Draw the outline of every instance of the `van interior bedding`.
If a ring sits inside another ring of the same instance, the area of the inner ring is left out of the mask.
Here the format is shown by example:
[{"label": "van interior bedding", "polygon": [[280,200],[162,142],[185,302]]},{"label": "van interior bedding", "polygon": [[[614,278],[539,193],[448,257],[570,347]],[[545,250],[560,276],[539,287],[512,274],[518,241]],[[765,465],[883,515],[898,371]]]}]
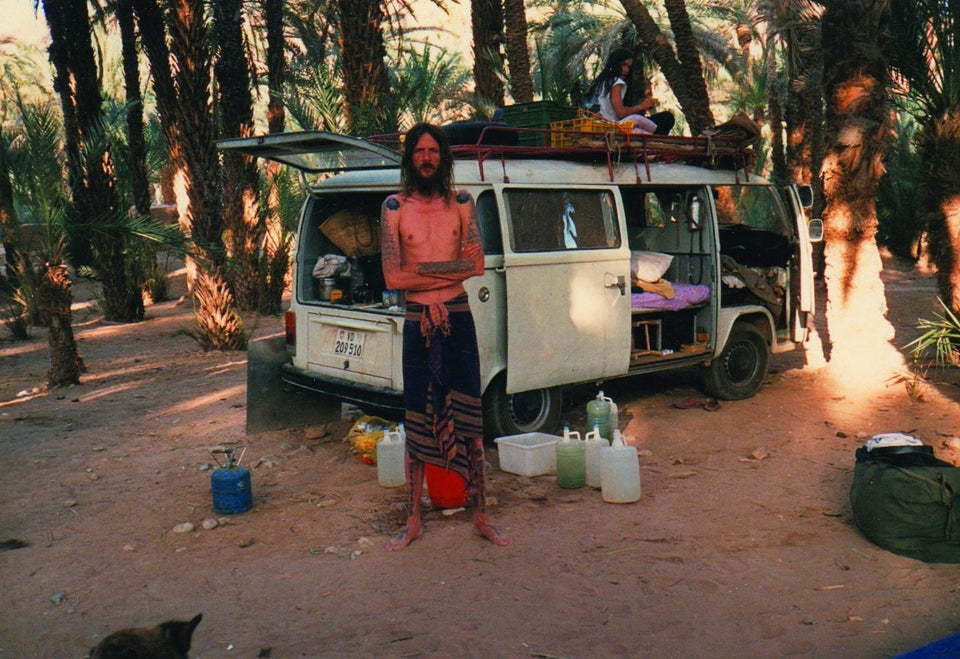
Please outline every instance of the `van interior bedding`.
[{"label": "van interior bedding", "polygon": [[634,311],[661,310],[675,311],[697,306],[708,300],[710,295],[710,290],[709,286],[702,284],[666,283],[672,290],[672,295],[648,291],[644,291],[632,293],[631,300],[631,307]]}]

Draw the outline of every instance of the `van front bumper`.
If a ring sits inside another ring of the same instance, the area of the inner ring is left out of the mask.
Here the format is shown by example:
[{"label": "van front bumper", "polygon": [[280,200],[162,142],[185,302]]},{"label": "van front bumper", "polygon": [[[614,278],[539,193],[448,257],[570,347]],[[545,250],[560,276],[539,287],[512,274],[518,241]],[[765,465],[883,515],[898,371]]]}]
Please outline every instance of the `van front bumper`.
[{"label": "van front bumper", "polygon": [[369,386],[355,382],[328,376],[321,377],[316,374],[297,367],[289,362],[281,366],[281,380],[291,386],[313,392],[336,397],[346,402],[354,404],[362,409],[369,408],[399,412],[404,412],[403,392],[390,388]]}]

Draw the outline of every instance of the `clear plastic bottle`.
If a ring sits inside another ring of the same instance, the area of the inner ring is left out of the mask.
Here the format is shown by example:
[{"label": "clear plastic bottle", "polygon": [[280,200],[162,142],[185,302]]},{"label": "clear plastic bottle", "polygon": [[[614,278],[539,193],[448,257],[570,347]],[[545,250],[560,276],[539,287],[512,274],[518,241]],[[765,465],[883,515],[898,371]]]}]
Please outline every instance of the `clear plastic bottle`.
[{"label": "clear plastic bottle", "polygon": [[385,431],[383,436],[378,442],[376,447],[377,459],[378,481],[381,486],[390,488],[404,486],[406,481],[405,470],[405,435],[401,424],[398,429]]},{"label": "clear plastic bottle", "polygon": [[609,443],[600,433],[599,426],[594,424],[594,429],[586,434],[584,442],[585,446],[586,473],[585,480],[585,484],[589,487],[600,488],[602,483],[601,476],[601,450],[605,447],[609,447]]},{"label": "clear plastic bottle", "polygon": [[613,503],[631,503],[639,500],[641,495],[641,488],[638,453],[635,447],[626,443],[618,429],[614,434],[614,440],[610,446],[602,449],[601,454],[601,487],[603,501]]}]

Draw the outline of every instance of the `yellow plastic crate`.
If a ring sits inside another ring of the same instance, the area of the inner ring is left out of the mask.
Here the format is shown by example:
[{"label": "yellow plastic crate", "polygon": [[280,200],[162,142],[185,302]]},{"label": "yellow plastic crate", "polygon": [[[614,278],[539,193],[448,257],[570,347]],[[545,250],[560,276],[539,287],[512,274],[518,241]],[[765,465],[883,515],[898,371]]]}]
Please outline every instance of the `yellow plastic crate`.
[{"label": "yellow plastic crate", "polygon": [[551,134],[551,147],[602,147],[608,144],[607,135],[613,135],[615,144],[630,145],[633,128],[633,122],[615,123],[585,112],[581,111],[581,115],[574,119],[550,123]]}]

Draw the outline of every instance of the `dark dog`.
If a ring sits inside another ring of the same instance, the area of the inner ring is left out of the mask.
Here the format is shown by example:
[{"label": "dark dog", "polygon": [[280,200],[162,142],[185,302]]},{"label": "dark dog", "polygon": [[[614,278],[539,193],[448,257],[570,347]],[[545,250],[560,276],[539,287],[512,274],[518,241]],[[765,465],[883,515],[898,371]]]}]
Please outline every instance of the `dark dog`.
[{"label": "dark dog", "polygon": [[110,634],[91,650],[88,659],[187,659],[193,633],[201,620],[203,614],[199,614],[189,621],[170,621],[151,627],[124,629]]}]

